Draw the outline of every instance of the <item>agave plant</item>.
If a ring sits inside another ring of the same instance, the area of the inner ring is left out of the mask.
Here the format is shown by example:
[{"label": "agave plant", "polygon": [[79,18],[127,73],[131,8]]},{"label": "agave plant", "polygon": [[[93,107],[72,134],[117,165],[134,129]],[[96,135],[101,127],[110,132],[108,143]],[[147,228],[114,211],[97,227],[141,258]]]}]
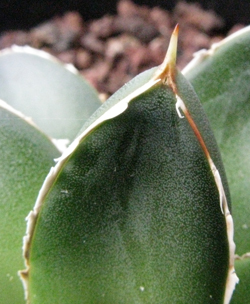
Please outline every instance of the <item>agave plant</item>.
[{"label": "agave plant", "polygon": [[[143,72],[128,83],[101,105],[98,95],[73,69],[62,65],[49,55],[27,48],[14,48],[0,53],[0,99],[0,130],[1,154],[0,160],[1,234],[0,248],[1,266],[0,283],[4,288],[0,295],[0,303],[84,303],[88,304],[217,303],[248,304],[250,297],[250,277],[249,188],[250,156],[249,152],[250,74],[250,27],[238,32],[206,51],[200,52],[181,74],[176,67],[178,25],[172,35],[166,57],[162,65]],[[24,286],[26,301],[17,271],[24,268],[21,249],[27,215],[27,226],[23,244],[25,269],[19,272]],[[70,144],[61,153],[62,139],[67,139]]]}]

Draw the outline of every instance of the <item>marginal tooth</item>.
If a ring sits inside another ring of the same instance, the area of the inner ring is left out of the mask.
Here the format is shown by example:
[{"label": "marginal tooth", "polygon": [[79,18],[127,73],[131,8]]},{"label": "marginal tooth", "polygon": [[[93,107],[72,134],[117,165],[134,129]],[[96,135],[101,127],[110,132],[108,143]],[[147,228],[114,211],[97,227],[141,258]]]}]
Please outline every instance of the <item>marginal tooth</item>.
[{"label": "marginal tooth", "polygon": [[214,163],[210,157],[210,159],[209,161],[211,170],[214,176],[214,177],[217,187],[219,194],[220,203],[220,207],[222,214],[226,214],[227,216],[228,212],[230,215],[230,211],[229,211],[226,197],[220,174]]},{"label": "marginal tooth", "polygon": [[178,39],[179,25],[177,24],[172,34],[166,56],[165,57],[163,62],[159,67],[157,70],[156,74],[154,75],[154,79],[160,79],[163,83],[167,83],[173,90],[175,92],[176,92],[176,88],[174,79],[175,77],[176,69],[176,65],[177,49]]},{"label": "marginal tooth", "polygon": [[177,95],[176,94],[177,103],[176,101],[176,105],[175,103],[177,113],[180,118],[184,118],[185,116],[182,115],[180,111],[181,108],[184,112],[185,110],[185,106],[181,98]]},{"label": "marginal tooth", "polygon": [[168,66],[168,65],[175,69],[176,65],[177,49],[178,40],[179,26],[178,24],[177,24],[171,36],[170,42],[169,45],[167,52],[166,57],[163,63],[163,65],[165,61],[165,65]]}]

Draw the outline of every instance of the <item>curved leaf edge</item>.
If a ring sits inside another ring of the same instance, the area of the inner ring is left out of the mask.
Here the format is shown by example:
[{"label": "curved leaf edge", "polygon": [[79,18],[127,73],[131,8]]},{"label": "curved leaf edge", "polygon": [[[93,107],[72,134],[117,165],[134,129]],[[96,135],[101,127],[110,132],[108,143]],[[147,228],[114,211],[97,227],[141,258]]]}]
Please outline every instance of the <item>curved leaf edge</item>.
[{"label": "curved leaf edge", "polygon": [[196,51],[193,55],[193,59],[182,69],[182,74],[185,76],[187,74],[196,67],[209,57],[213,56],[219,49],[223,47],[227,44],[232,42],[240,36],[250,32],[250,26],[248,26],[241,29],[230,35],[224,39],[219,42],[212,44],[210,48],[208,49],[202,49],[197,52]]},{"label": "curved leaf edge", "polygon": [[[240,256],[236,254],[235,256],[235,260],[238,262],[242,262],[246,260],[250,260],[250,252],[248,252]],[[240,280],[239,278],[239,282],[240,284]]]},{"label": "curved leaf edge", "polygon": [[45,51],[38,49],[36,49],[30,46],[26,45],[24,46],[12,45],[11,47],[0,50],[0,56],[10,55],[15,53],[31,55],[39,57],[46,60],[50,61],[55,64],[59,65],[63,67],[69,72],[73,74],[79,78],[84,82],[88,83],[89,86],[96,96],[97,96],[98,100],[102,101],[106,98],[101,96],[100,95],[94,87],[82,76],[78,70],[73,64],[69,63],[64,63],[60,60],[51,54]]},{"label": "curved leaf edge", "polygon": [[0,99],[0,107],[5,109],[6,110],[10,112],[16,116],[26,121],[26,122],[34,127],[41,132],[42,132],[39,128],[33,121],[31,118],[26,116],[21,112],[17,110],[10,105],[6,102],[4,100]]},{"label": "curved leaf edge", "polygon": [[[74,139],[81,126],[81,121],[86,121],[93,113],[98,108],[102,105],[103,101],[100,95],[90,82],[83,77],[73,64],[64,63],[54,56],[45,51],[36,49],[29,46],[21,46],[13,45],[0,51],[0,56],[1,62],[0,71],[3,78],[3,86],[2,98],[17,108],[33,118],[37,125],[52,137],[60,140],[69,138],[68,143]],[[67,128],[63,124],[61,129],[59,126],[63,123],[62,119],[59,125],[55,123],[54,115],[60,115],[56,117],[68,120]],[[41,80],[51,94],[49,100],[41,86]],[[33,97],[34,94],[38,94],[37,102],[32,111]],[[11,86],[17,84],[17,92],[11,94]],[[47,127],[51,124],[46,124],[45,118],[52,120],[52,127]],[[51,73],[50,82],[46,81],[46,73]],[[42,117],[40,114],[39,107],[43,110],[42,104],[44,101],[46,106],[42,112]],[[28,71],[24,73],[24,77],[22,77],[22,65]],[[49,114],[48,110],[51,110],[59,113],[53,115]],[[34,83],[34,88],[30,91],[29,83]],[[26,106],[25,97],[27,97],[27,101],[32,107]],[[66,104],[69,98],[73,98],[71,103]],[[38,108],[38,113],[33,110]],[[9,72],[8,65],[11,65]],[[38,77],[33,78],[33,74]],[[16,75],[20,78],[16,80]],[[78,120],[73,120],[75,116]],[[70,120],[68,119],[68,115],[70,115]],[[64,149],[66,144],[61,148]],[[74,123],[70,123],[71,119]],[[70,82],[69,86],[66,85]]]},{"label": "curved leaf edge", "polygon": [[238,261],[250,258],[250,252],[248,252],[240,256],[239,255],[235,255],[235,260],[240,260]]},{"label": "curved leaf edge", "polygon": [[26,219],[27,221],[26,234],[23,239],[23,257],[24,255],[26,269],[19,271],[19,275],[23,283],[24,288],[25,292],[25,298],[28,299],[28,285],[29,267],[30,269],[29,260],[29,252],[36,223],[40,210],[47,195],[50,189],[54,183],[58,175],[67,161],[70,156],[76,149],[85,137],[97,127],[104,122],[117,116],[124,112],[127,108],[129,102],[138,96],[154,86],[160,80],[151,80],[144,85],[133,92],[123,99],[118,102],[114,107],[112,107],[102,115],[79,135],[76,138],[63,153],[57,160],[56,158],[57,164],[51,168],[49,173],[46,178],[39,192],[34,208],[28,215]]},{"label": "curved leaf edge", "polygon": [[[250,32],[250,26],[247,26],[230,35],[224,39],[217,43],[215,43],[209,48],[211,49],[203,49],[193,54],[194,57],[187,65],[182,71],[183,75],[188,76],[189,73],[193,73],[191,72],[200,66],[199,65],[213,57],[217,52],[218,51],[225,49],[227,46],[237,42],[239,38],[244,37],[244,35],[249,34]],[[250,258],[250,252],[248,252],[240,256],[236,254],[234,258],[238,261],[242,261]],[[238,281],[239,283],[240,281],[240,277]]]},{"label": "curved leaf edge", "polygon": [[[23,229],[24,217],[28,205],[32,206],[32,201],[36,197],[36,192],[39,188],[42,182],[42,178],[46,173],[46,169],[50,167],[53,163],[53,158],[61,154],[60,150],[54,141],[35,124],[31,118],[26,116],[0,98],[1,120],[1,135],[2,139],[7,141],[7,147],[11,143],[15,144],[12,151],[6,149],[6,145],[1,141],[3,153],[8,155],[6,165],[10,170],[10,172],[6,171],[3,179],[9,180],[11,175],[11,185],[13,189],[11,191],[5,184],[1,185],[3,198],[2,205],[10,208],[10,212],[3,207],[3,212],[4,222],[10,227],[14,225],[15,229],[10,229],[7,233],[2,236],[4,244],[2,248],[3,258],[2,264],[10,269],[14,266],[11,271],[14,275],[11,275],[9,280],[14,288],[14,293],[8,296],[8,287],[1,295],[0,301],[7,296],[9,298],[19,302],[19,298],[24,300],[22,288],[19,290],[20,281],[18,279],[18,275],[17,270],[21,267],[16,265],[17,261],[22,263],[22,256],[16,253],[21,249],[19,245],[17,246],[14,239],[20,238],[19,234],[21,230],[16,234],[18,228]],[[35,178],[31,177],[32,172],[36,173],[28,162],[25,172],[22,169],[23,160],[29,158],[30,155],[33,163],[34,160],[35,168],[41,170]],[[8,251],[7,241],[11,242],[11,250],[16,254],[13,261],[13,265],[6,263],[5,256]],[[31,179],[29,185],[32,186],[29,191],[24,186],[28,181],[28,175]],[[27,197],[26,189],[34,198],[24,201],[24,197]],[[13,159],[13,154],[19,157],[19,152],[21,162],[19,163],[15,157]],[[20,205],[20,200],[25,202],[26,206]],[[20,165],[17,170],[13,169],[16,165]],[[45,144],[45,149],[39,144]],[[24,183],[19,184],[21,178]],[[28,144],[29,150],[25,150]],[[16,284],[16,278],[18,283],[18,287]],[[34,191],[33,186],[37,187]],[[19,146],[17,150],[15,146]],[[21,198],[17,194],[21,194]],[[19,213],[22,208],[24,210]],[[35,149],[40,146],[37,150]],[[14,136],[13,138],[10,134]],[[44,166],[46,163],[46,168]]]},{"label": "curved leaf edge", "polygon": [[42,50],[36,49],[27,45],[25,46],[12,45],[11,47],[7,48],[4,49],[0,51],[0,56],[2,56],[15,53],[21,53],[33,55],[40,57],[44,59],[49,60],[53,62],[64,66],[67,70],[76,75],[80,75],[80,74],[73,64],[65,64],[58,59],[54,56],[49,53]]},{"label": "curved leaf edge", "polygon": [[25,116],[22,112],[17,110],[6,102],[4,100],[0,99],[0,107],[5,109],[13,114],[19,118],[24,120],[27,123],[36,129],[51,141],[58,151],[58,152],[63,153],[63,152],[66,148],[68,143],[68,140],[60,139],[54,139],[49,136],[45,133],[36,125],[32,119],[32,118]]},{"label": "curved leaf edge", "polygon": [[[172,89],[175,94],[176,98],[176,110],[180,118],[185,118],[187,119],[201,146],[207,159],[215,180],[219,194],[220,200],[220,205],[222,213],[224,214],[227,228],[227,235],[229,247],[229,266],[227,279],[226,284],[224,300],[224,304],[228,304],[230,302],[235,286],[239,281],[239,280],[235,272],[234,264],[235,256],[235,250],[236,246],[234,242],[234,227],[232,215],[231,215],[228,204],[220,174],[213,161],[200,132],[195,122],[190,114],[188,109],[185,104],[180,95],[175,81],[175,75],[176,71],[175,66],[177,47],[178,32],[179,28],[177,25],[172,35],[170,43],[167,54],[163,63],[156,73],[155,78],[166,82]],[[219,45],[223,45],[223,42],[214,47],[215,51]],[[181,109],[184,115],[182,115],[179,109]],[[228,40],[232,40],[231,36]]]},{"label": "curved leaf edge", "polygon": [[[176,110],[180,118],[186,118],[193,130],[202,148],[207,159],[215,181],[219,194],[221,211],[224,215],[227,228],[227,236],[229,248],[229,266],[225,289],[223,304],[229,303],[236,285],[239,281],[234,269],[235,251],[235,244],[233,238],[234,230],[233,219],[230,212],[220,174],[215,165],[212,159],[204,141],[196,125],[179,93],[175,79],[177,71],[176,66],[176,61],[178,34],[179,26],[177,25],[172,35],[166,56],[162,64],[156,70],[152,77],[146,83],[129,94],[115,104],[100,116],[84,130],[76,138],[64,152],[61,157],[57,159],[56,167],[52,167],[43,184],[34,207],[27,217],[27,223],[26,234],[23,240],[23,253],[25,260],[26,270],[18,271],[24,286],[26,299],[28,300],[28,295],[29,259],[29,252],[38,216],[44,201],[50,189],[54,183],[58,175],[69,158],[86,136],[102,123],[119,115],[127,109],[129,102],[143,93],[152,88],[159,83],[168,85],[173,91],[176,97]],[[184,116],[181,114],[180,109],[183,111]],[[149,71],[139,74],[144,75]]]},{"label": "curved leaf edge", "polygon": [[250,252],[248,252],[240,256],[236,255],[236,269],[239,274],[240,280],[239,286],[240,287],[236,288],[236,291],[233,295],[232,299],[232,303],[237,304],[247,304],[249,303],[250,293],[249,284],[250,264]]}]

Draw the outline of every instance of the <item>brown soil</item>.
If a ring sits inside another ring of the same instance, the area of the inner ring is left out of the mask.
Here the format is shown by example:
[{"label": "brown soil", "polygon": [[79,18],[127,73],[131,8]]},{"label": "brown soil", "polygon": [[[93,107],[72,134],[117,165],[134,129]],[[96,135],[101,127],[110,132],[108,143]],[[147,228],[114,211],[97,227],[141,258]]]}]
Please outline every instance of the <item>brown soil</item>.
[{"label": "brown soil", "polygon": [[[65,63],[72,63],[89,82],[100,92],[107,96],[111,94],[136,75],[141,72],[162,62],[167,49],[170,36],[175,25],[179,22],[180,28],[178,58],[177,65],[181,69],[192,59],[193,53],[203,48],[209,48],[211,44],[224,38],[224,35],[213,34],[220,32],[225,22],[212,11],[204,11],[198,4],[188,4],[184,2],[179,2],[171,13],[158,7],[151,8],[144,6],[139,6],[128,0],[121,0],[117,7],[117,15],[106,15],[99,19],[85,22],[78,12],[68,12],[64,16],[54,18],[27,31],[10,31],[0,34],[0,50],[13,45],[29,45],[35,48],[42,49],[52,54]],[[227,35],[243,27],[239,24],[234,26]]]}]

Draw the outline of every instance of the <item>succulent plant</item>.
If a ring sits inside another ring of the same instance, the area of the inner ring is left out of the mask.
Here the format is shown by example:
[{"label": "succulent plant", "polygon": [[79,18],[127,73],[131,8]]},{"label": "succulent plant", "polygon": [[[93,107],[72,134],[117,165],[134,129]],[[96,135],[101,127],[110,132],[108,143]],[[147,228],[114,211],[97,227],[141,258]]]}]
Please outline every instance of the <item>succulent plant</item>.
[{"label": "succulent plant", "polygon": [[[102,104],[97,94],[77,73],[62,65],[50,56],[29,48],[16,48],[0,53],[0,98],[6,101],[0,103],[1,178],[0,182],[1,238],[0,248],[1,266],[0,283],[4,288],[0,295],[0,303],[26,303],[17,271],[23,268],[22,237],[25,233],[25,216],[28,215],[23,247],[26,268],[19,273],[24,285],[26,301],[31,304],[50,303],[122,304],[171,303],[226,303],[248,304],[250,297],[250,280],[249,187],[250,151],[248,138],[250,103],[249,93],[250,61],[249,45],[250,27],[240,31],[208,50],[198,54],[181,74],[176,67],[178,25],[173,32],[166,57],[162,65],[144,72],[133,79]],[[62,139],[68,139],[70,145],[61,152]],[[32,123],[24,116],[30,116],[36,124]],[[235,262],[235,242],[237,256]]]}]

